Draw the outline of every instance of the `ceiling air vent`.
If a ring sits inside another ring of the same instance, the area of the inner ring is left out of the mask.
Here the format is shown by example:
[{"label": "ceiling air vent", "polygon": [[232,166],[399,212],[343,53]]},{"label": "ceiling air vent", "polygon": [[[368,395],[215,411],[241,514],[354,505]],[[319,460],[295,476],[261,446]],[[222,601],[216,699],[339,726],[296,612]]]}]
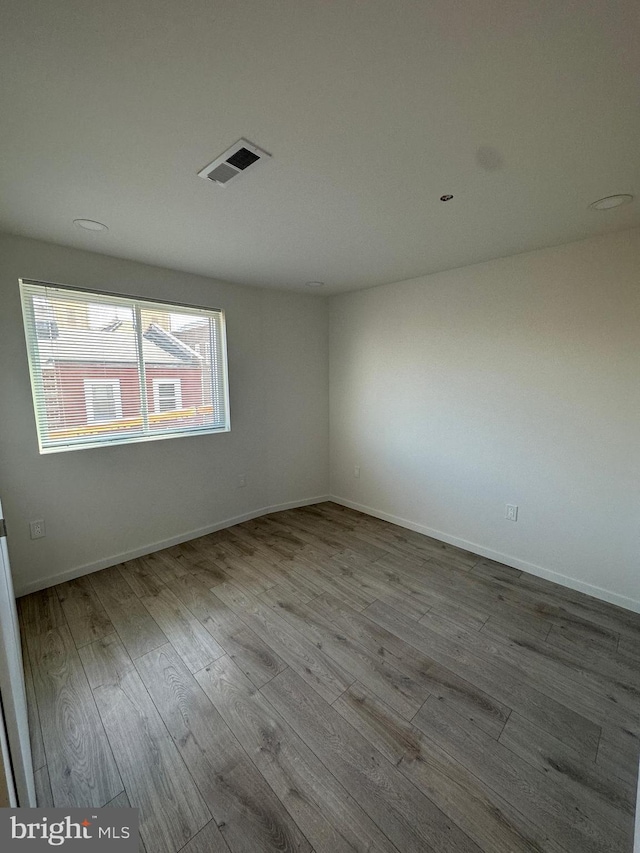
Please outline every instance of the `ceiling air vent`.
[{"label": "ceiling air vent", "polygon": [[254,168],[262,161],[268,159],[272,156],[245,139],[241,139],[198,173],[199,176],[224,187],[233,180],[238,178],[244,172]]}]

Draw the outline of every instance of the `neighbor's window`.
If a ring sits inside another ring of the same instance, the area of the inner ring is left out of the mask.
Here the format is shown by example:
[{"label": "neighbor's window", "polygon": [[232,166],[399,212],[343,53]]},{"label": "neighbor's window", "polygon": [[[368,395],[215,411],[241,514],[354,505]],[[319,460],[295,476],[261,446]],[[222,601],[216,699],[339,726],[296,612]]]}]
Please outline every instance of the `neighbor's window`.
[{"label": "neighbor's window", "polygon": [[20,284],[38,437],[41,453],[229,430],[229,421],[224,314],[220,311],[111,295],[23,280]]},{"label": "neighbor's window", "polygon": [[175,411],[182,408],[181,383],[181,379],[156,379],[153,380],[154,390],[154,408],[156,412],[166,412]]},{"label": "neighbor's window", "polygon": [[122,409],[120,383],[120,379],[84,379],[84,387],[87,422],[92,423],[99,422],[108,423],[122,418]]}]

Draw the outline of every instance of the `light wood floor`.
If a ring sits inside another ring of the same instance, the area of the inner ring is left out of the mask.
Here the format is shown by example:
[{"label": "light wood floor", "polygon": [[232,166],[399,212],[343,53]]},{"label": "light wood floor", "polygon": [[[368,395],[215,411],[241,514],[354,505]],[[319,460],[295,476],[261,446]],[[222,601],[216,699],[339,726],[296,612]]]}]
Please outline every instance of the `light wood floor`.
[{"label": "light wood floor", "polygon": [[260,853],[264,851],[380,851],[520,853],[630,853],[640,730],[640,616],[351,510],[329,503],[273,514],[19,599],[39,803],[60,806],[132,805],[140,809],[142,842],[149,853]]}]

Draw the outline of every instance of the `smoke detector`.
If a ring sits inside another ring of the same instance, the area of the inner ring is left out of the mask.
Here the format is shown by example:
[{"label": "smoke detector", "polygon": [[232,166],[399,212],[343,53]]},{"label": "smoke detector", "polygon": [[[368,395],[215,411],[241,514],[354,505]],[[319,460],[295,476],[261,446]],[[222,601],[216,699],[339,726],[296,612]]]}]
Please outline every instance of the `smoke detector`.
[{"label": "smoke detector", "polygon": [[249,170],[254,168],[264,160],[270,159],[271,155],[245,139],[240,139],[225,152],[198,172],[198,176],[224,187],[230,182]]}]

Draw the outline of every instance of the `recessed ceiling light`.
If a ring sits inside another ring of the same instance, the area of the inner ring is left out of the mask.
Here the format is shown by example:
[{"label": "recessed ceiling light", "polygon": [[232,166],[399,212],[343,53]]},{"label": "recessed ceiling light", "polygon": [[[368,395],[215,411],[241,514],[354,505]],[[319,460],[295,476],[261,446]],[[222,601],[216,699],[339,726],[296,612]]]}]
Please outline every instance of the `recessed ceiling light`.
[{"label": "recessed ceiling light", "polygon": [[629,203],[633,200],[633,196],[630,194],[619,194],[600,199],[590,204],[589,207],[596,210],[606,210],[618,207]]},{"label": "recessed ceiling light", "polygon": [[109,230],[107,226],[102,223],[93,220],[87,219],[75,219],[73,221],[76,226],[85,230],[96,232],[101,232]]},{"label": "recessed ceiling light", "polygon": [[309,287],[316,288],[323,287],[325,283],[321,281],[308,281],[310,282],[306,282],[306,286]]},{"label": "recessed ceiling light", "polygon": [[444,202],[449,201],[453,199],[453,195],[451,194],[445,194],[440,197],[440,201]]}]

